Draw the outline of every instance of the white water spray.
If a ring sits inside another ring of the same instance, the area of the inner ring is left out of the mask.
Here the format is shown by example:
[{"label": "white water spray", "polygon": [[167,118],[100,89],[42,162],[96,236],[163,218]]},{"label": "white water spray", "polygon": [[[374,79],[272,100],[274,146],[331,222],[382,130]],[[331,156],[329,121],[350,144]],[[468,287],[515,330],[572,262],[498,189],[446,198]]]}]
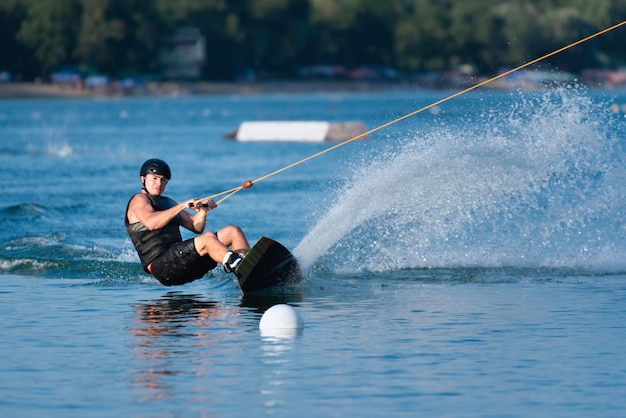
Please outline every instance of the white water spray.
[{"label": "white water spray", "polygon": [[338,193],[335,203],[293,251],[305,270],[317,263],[328,264],[334,270],[356,270],[383,271],[404,268],[495,266],[624,269],[623,256],[626,233],[623,220],[625,194],[623,156],[610,124],[610,114],[577,89],[558,89],[531,100],[523,100],[507,112],[481,117],[459,131],[441,130],[424,135],[418,132],[396,154],[374,163],[368,162],[354,172],[352,181]]}]

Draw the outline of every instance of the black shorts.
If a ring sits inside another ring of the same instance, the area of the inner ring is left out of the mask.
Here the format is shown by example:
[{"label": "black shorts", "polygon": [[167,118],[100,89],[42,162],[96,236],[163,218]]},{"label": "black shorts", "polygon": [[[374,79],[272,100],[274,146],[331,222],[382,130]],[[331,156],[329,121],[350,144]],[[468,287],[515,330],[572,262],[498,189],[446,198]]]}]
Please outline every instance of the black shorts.
[{"label": "black shorts", "polygon": [[164,285],[168,286],[181,285],[198,279],[202,277],[217,266],[217,263],[208,256],[201,256],[197,251],[195,247],[193,238],[181,242],[173,245],[152,261],[152,274]]}]

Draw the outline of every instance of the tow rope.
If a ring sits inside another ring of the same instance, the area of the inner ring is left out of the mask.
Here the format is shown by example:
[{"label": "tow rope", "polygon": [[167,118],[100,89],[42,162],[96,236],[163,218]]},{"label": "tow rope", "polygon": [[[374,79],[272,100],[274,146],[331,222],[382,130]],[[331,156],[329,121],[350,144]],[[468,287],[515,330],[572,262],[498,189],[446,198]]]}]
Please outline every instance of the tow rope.
[{"label": "tow rope", "polygon": [[333,146],[265,175],[253,180],[247,180],[241,185],[210,196],[205,197],[204,199],[211,199],[225,195],[215,203],[218,205],[235,194],[243,189],[248,189],[253,185],[269,178],[334,150],[396,123],[439,105],[511,74],[560,53],[611,31],[626,24],[626,20],[619,23],[546,54],[512,69],[444,98],[405,115],[362,133]]}]

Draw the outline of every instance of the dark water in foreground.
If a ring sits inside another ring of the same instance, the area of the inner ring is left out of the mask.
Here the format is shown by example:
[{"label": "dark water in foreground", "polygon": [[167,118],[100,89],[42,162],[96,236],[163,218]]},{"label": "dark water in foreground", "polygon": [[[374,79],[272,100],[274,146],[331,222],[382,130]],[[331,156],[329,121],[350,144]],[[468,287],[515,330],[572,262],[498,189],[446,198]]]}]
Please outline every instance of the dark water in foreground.
[{"label": "dark water in foreground", "polygon": [[[164,288],[143,273],[122,225],[126,199],[138,189],[138,167],[148,157],[166,158],[174,172],[166,193],[178,200],[212,194],[261,176],[327,148],[327,144],[236,143],[222,138],[245,120],[361,120],[371,129],[441,98],[442,92],[407,91],[370,94],[269,95],[117,100],[41,100],[0,102],[0,217],[3,227],[0,233],[0,415],[77,417],[378,416],[589,416],[620,417],[626,407],[626,263],[624,115],[610,112],[611,104],[626,102],[625,94],[562,89],[533,93],[477,92],[424,113],[264,181],[232,197],[210,214],[211,226],[239,223],[253,241],[266,234],[292,249],[307,273],[303,285],[267,294],[243,297],[230,277],[217,270],[202,280],[180,288]],[[304,316],[305,328],[296,335],[267,335],[257,330],[261,314],[275,303],[290,303]]]}]

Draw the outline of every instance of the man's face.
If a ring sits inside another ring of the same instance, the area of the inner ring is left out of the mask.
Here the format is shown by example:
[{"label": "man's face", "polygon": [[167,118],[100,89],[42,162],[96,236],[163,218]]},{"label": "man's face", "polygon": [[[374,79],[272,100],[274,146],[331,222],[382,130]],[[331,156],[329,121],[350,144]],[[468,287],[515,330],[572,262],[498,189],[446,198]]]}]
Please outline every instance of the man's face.
[{"label": "man's face", "polygon": [[144,186],[148,193],[152,195],[156,195],[158,196],[162,194],[169,180],[160,175],[152,174],[147,174],[144,178]]}]

